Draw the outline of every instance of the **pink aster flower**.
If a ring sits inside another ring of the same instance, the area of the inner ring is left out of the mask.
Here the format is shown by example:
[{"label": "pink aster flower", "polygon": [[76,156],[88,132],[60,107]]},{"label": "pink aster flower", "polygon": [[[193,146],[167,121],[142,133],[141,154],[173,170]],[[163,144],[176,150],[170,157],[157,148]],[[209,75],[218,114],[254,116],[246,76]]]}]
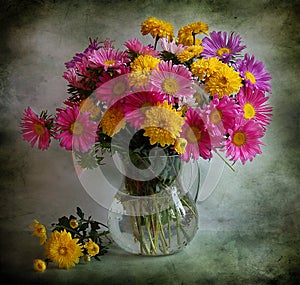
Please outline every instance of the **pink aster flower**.
[{"label": "pink aster flower", "polygon": [[165,101],[166,100],[166,96],[158,92],[152,91],[143,91],[139,92],[133,93],[125,97],[124,108],[125,117],[129,123],[137,129],[140,129],[142,124],[143,124],[145,117],[145,112],[149,107],[154,106],[159,102],[161,103]]},{"label": "pink aster flower", "polygon": [[162,38],[161,41],[161,46],[163,50],[171,53],[175,55],[179,54],[181,52],[187,48],[188,47],[181,44],[178,44],[174,41],[169,42],[167,38]]},{"label": "pink aster flower", "polygon": [[67,150],[72,150],[72,146],[75,151],[87,152],[95,142],[96,138],[97,123],[89,120],[90,115],[89,112],[80,113],[78,106],[74,105],[72,107],[68,107],[65,109],[57,109],[56,125],[58,133],[55,138],[60,140],[60,146],[65,148]]},{"label": "pink aster flower", "polygon": [[192,74],[185,66],[180,64],[178,65],[173,65],[171,61],[161,61],[158,65],[158,69],[153,70],[149,77],[150,89],[159,92],[163,93],[168,95],[170,99],[184,97],[189,97],[193,96],[194,91],[193,86]]},{"label": "pink aster flower", "polygon": [[64,71],[63,78],[65,78],[69,83],[69,85],[71,85],[80,89],[91,91],[95,88],[96,80],[96,78],[94,78],[93,74],[89,72],[88,68],[89,66],[89,61],[84,56],[80,61],[76,62],[73,67],[69,68],[65,73]]},{"label": "pink aster flower", "polygon": [[91,67],[95,68],[99,67],[103,67],[106,72],[109,68],[119,69],[122,65],[124,65],[130,61],[128,57],[127,56],[127,52],[121,52],[115,49],[111,48],[102,48],[98,50],[94,50],[90,56],[88,58],[90,62]]},{"label": "pink aster flower", "polygon": [[97,89],[95,90],[96,98],[100,101],[106,103],[107,108],[108,108],[123,97],[129,94],[130,90],[130,86],[129,82],[128,75],[130,71],[129,67],[120,67],[119,72],[115,71],[113,75],[112,75],[107,72],[102,73],[100,80],[97,84]]},{"label": "pink aster flower", "polygon": [[195,109],[189,108],[186,114],[186,118],[185,123],[182,129],[181,138],[184,138],[187,142],[186,150],[184,154],[181,155],[181,159],[187,162],[192,158],[197,161],[201,157],[204,159],[208,159],[212,157],[211,148],[211,143],[210,136],[201,117],[201,111],[199,108]]},{"label": "pink aster flower", "polygon": [[135,38],[136,39],[131,39],[126,42],[125,43],[124,45],[126,46],[129,51],[129,52],[133,52],[139,55],[150,55],[156,57],[159,55],[159,51],[155,50],[154,51],[154,47],[150,45],[144,46],[139,40]]},{"label": "pink aster flower", "polygon": [[49,148],[50,142],[50,132],[48,128],[49,123],[51,123],[51,121],[46,119],[42,117],[38,117],[36,113],[35,114],[29,106],[26,110],[24,110],[23,116],[21,119],[21,125],[22,131],[21,129],[22,135],[24,140],[30,143],[33,148],[36,143],[37,143],[38,148],[42,150],[45,150]]},{"label": "pink aster flower", "polygon": [[227,96],[223,96],[220,100],[217,95],[215,95],[208,105],[204,105],[203,119],[205,123],[207,129],[212,139],[216,145],[220,144],[223,140],[224,136],[228,131],[229,129],[233,127],[236,118],[242,111],[239,106],[234,99]]},{"label": "pink aster flower", "polygon": [[219,31],[219,32],[214,31],[210,33],[210,37],[205,37],[202,41],[202,45],[204,49],[201,55],[206,58],[211,57],[216,57],[225,63],[227,63],[231,60],[233,56],[239,55],[239,52],[246,48],[246,46],[241,44],[242,39],[239,35],[235,35],[232,31],[228,37],[227,32],[223,32]]},{"label": "pink aster flower", "polygon": [[268,101],[269,97],[265,95],[265,93],[260,90],[249,87],[241,88],[236,98],[243,111],[244,119],[253,119],[260,124],[264,128],[270,124],[272,115],[272,107],[265,103]]},{"label": "pink aster flower", "polygon": [[254,56],[252,54],[251,58],[248,53],[246,53],[243,60],[238,60],[236,66],[237,64],[237,69],[240,73],[240,75],[244,78],[246,87],[247,86],[252,86],[261,90],[267,92],[271,93],[271,85],[270,80],[272,79],[270,74],[266,71],[264,64],[260,61],[256,61]]},{"label": "pink aster flower", "polygon": [[100,43],[98,42],[98,38],[97,38],[93,40],[90,37],[89,39],[90,43],[88,47],[81,53],[76,53],[74,57],[73,57],[71,61],[65,63],[66,68],[69,69],[74,67],[76,63],[81,62],[82,60],[82,58],[86,58],[87,56],[87,55],[91,54],[92,51],[97,50],[101,47]]},{"label": "pink aster flower", "polygon": [[236,122],[234,126],[229,132],[229,136],[226,142],[225,149],[226,153],[226,157],[230,157],[230,161],[231,160],[235,162],[240,159],[243,165],[248,160],[252,161],[255,156],[262,153],[260,146],[264,143],[260,139],[264,134],[263,128],[254,120],[246,120],[242,117],[239,117]]}]

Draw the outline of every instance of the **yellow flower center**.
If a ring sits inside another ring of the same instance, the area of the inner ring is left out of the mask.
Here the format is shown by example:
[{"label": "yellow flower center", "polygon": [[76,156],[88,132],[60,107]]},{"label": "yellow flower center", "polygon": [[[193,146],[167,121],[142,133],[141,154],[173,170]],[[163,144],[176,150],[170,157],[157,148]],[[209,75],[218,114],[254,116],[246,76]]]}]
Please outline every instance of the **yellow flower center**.
[{"label": "yellow flower center", "polygon": [[250,80],[251,83],[254,84],[256,83],[256,79],[254,75],[252,75],[254,74],[248,71],[246,72],[245,73],[245,78],[249,80]]},{"label": "yellow flower center", "polygon": [[174,78],[169,78],[165,79],[162,83],[162,88],[165,93],[171,95],[173,95],[177,93],[179,88],[178,83]]},{"label": "yellow flower center", "polygon": [[127,81],[123,80],[119,80],[113,85],[112,90],[113,95],[119,96],[123,94],[124,94],[127,89],[128,86]]},{"label": "yellow flower center", "polygon": [[70,126],[70,130],[71,134],[76,135],[81,135],[83,133],[84,129],[82,125],[83,124],[81,124],[78,122],[73,122]]},{"label": "yellow flower center", "polygon": [[107,66],[113,66],[115,64],[115,60],[107,60],[103,63]]},{"label": "yellow flower center", "polygon": [[34,126],[34,130],[37,135],[40,136],[44,135],[44,126],[40,123],[35,123]]},{"label": "yellow flower center", "polygon": [[239,131],[235,133],[234,132],[233,138],[232,140],[235,145],[237,146],[241,146],[245,144],[247,139],[246,134],[244,132],[240,131]]},{"label": "yellow flower center", "polygon": [[67,249],[67,248],[63,246],[58,249],[58,253],[61,255],[66,255],[68,250]]},{"label": "yellow flower center", "polygon": [[218,49],[216,53],[219,57],[222,57],[223,54],[230,54],[231,50],[228,48],[224,47],[219,49]]},{"label": "yellow flower center", "polygon": [[223,116],[221,111],[219,110],[213,110],[210,115],[210,120],[213,124],[217,124],[221,122],[222,118],[222,116]]},{"label": "yellow flower center", "polygon": [[244,109],[244,118],[246,119],[250,119],[254,117],[256,112],[255,113],[255,109],[251,103],[248,103],[244,104],[243,111]]},{"label": "yellow flower center", "polygon": [[193,126],[188,128],[187,128],[185,132],[185,137],[189,143],[196,143],[200,141],[201,141],[202,135],[201,137],[201,133],[198,127],[197,126]]},{"label": "yellow flower center", "polygon": [[223,85],[227,85],[228,83],[228,78],[226,76],[222,76],[221,78],[220,76],[220,84]]}]

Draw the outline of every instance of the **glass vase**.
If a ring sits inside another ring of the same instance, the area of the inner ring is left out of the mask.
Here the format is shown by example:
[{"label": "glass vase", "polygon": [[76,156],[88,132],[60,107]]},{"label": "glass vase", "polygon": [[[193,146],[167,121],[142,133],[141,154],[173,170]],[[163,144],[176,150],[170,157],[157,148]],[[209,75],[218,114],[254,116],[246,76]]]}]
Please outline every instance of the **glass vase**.
[{"label": "glass vase", "polygon": [[198,227],[198,212],[194,200],[191,196],[183,174],[183,163],[178,156],[166,156],[153,159],[144,160],[139,163],[140,166],[146,164],[146,167],[139,167],[142,173],[137,173],[136,169],[128,171],[125,163],[123,170],[124,177],[120,188],[114,198],[111,206],[108,212],[108,226],[112,238],[121,248],[130,253],[141,255],[154,256],[167,255],[172,254],[182,249],[189,244],[196,234]]}]

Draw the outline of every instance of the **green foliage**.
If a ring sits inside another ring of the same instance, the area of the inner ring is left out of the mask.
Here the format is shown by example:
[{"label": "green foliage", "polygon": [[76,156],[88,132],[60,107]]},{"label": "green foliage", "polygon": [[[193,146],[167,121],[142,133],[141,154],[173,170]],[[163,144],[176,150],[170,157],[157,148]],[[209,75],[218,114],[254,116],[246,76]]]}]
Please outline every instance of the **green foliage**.
[{"label": "green foliage", "polygon": [[[109,232],[107,226],[97,221],[93,220],[91,216],[86,217],[81,208],[77,207],[76,216],[70,215],[69,217],[65,216],[58,218],[58,222],[52,224],[53,230],[61,231],[65,230],[71,233],[72,238],[79,238],[79,243],[83,244],[91,239],[94,242],[99,246],[99,253],[93,257],[97,260],[99,260],[99,256],[107,253],[108,246],[112,243],[108,236]],[[86,248],[83,253],[87,254]]]}]

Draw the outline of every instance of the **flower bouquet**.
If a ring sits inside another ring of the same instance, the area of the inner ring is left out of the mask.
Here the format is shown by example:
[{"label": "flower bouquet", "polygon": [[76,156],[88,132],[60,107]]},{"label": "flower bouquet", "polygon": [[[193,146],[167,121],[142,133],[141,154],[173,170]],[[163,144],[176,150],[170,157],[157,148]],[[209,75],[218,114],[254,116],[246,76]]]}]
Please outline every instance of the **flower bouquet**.
[{"label": "flower bouquet", "polygon": [[[154,40],[153,45],[144,45],[140,40],[133,38],[124,43],[124,50],[116,49],[111,40],[90,39],[88,47],[65,64],[67,69],[62,76],[68,83],[68,94],[63,107],[57,108],[56,114],[51,115],[45,110],[38,115],[29,106],[24,112],[21,125],[24,139],[33,146],[37,143],[38,149],[47,150],[52,140],[57,140],[60,146],[73,153],[79,166],[83,169],[93,169],[102,164],[106,152],[117,156],[122,163],[121,172],[125,176],[122,190],[118,194],[112,211],[117,217],[111,216],[109,220],[118,219],[118,223],[112,223],[110,230],[116,232],[114,239],[118,240],[124,231],[137,246],[134,253],[152,255],[172,253],[189,242],[195,233],[197,224],[197,209],[188,195],[188,189],[184,189],[180,180],[182,165],[200,159],[208,160],[218,154],[232,170],[235,162],[239,160],[244,164],[248,161],[252,161],[256,155],[261,154],[262,139],[271,120],[272,111],[267,93],[271,93],[270,75],[266,70],[264,64],[248,53],[242,53],[246,48],[240,36],[232,32],[213,31],[209,33],[209,26],[202,22],[195,22],[179,28],[176,38],[172,24],[151,16],[141,24],[142,35],[150,34]],[[120,221],[125,214],[126,222],[121,226]]]},{"label": "flower bouquet", "polygon": [[81,257],[85,262],[89,262],[93,258],[100,261],[99,257],[107,252],[107,249],[111,241],[107,236],[109,231],[101,229],[107,226],[97,221],[93,220],[91,216],[87,217],[79,207],[77,207],[76,216],[72,215],[59,217],[58,222],[52,224],[52,228],[51,235],[48,237],[47,229],[45,225],[34,219],[34,225],[29,226],[33,231],[32,235],[38,237],[40,240],[40,245],[45,248],[44,258],[39,258],[34,260],[34,270],[38,272],[44,272],[50,262],[56,263],[60,269],[70,269],[80,262]]}]

